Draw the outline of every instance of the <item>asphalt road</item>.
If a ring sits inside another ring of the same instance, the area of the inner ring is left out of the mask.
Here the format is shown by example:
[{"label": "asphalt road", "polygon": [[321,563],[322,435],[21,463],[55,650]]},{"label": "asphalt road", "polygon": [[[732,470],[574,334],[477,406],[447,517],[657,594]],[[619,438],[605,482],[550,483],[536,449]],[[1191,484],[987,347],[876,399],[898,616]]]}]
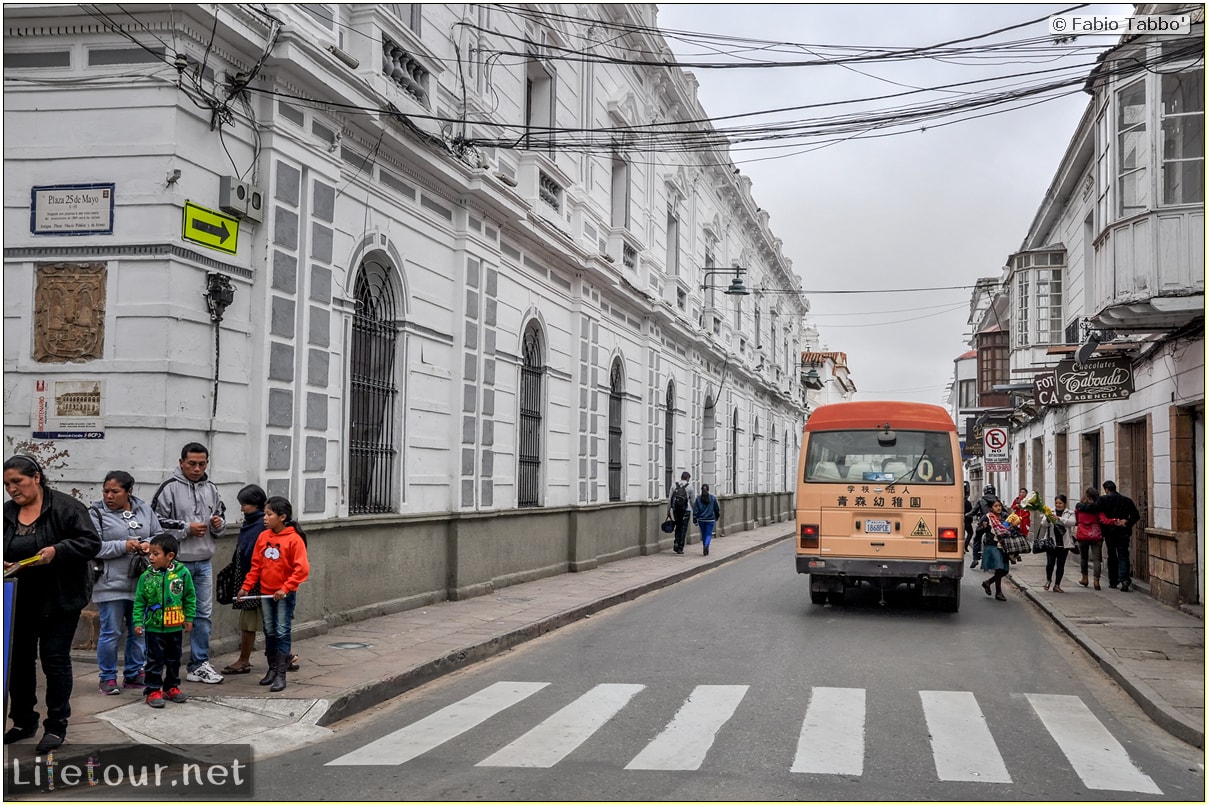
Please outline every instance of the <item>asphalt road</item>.
[{"label": "asphalt road", "polygon": [[256,799],[525,800],[1095,800],[1197,800],[1204,795],[1203,755],[1160,730],[1045,617],[1010,589],[1008,603],[987,599],[978,588],[983,573],[967,570],[960,613],[942,613],[900,593],[882,607],[873,591],[853,591],[842,606],[810,605],[807,577],[795,574],[791,543],[786,542],[592,618],[400,697],[340,726],[332,740],[256,764]]}]

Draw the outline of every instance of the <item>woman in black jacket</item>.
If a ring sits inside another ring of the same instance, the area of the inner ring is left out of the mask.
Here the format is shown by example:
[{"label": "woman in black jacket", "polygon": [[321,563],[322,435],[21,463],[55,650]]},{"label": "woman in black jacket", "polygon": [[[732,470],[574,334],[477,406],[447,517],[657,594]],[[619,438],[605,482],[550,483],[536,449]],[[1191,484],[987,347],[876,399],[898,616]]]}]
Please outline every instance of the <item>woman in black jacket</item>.
[{"label": "woman in black jacket", "polygon": [[32,456],[16,455],[3,462],[5,488],[11,499],[3,505],[5,575],[13,574],[17,581],[10,662],[9,714],[14,726],[3,734],[6,744],[32,736],[38,727],[35,662],[39,654],[46,683],[47,718],[43,723],[44,733],[35,750],[41,754],[60,747],[66,735],[73,681],[70,651],[80,614],[90,599],[92,584],[89,562],[100,552],[101,544],[84,504],[67,495],[50,489],[40,465]]}]

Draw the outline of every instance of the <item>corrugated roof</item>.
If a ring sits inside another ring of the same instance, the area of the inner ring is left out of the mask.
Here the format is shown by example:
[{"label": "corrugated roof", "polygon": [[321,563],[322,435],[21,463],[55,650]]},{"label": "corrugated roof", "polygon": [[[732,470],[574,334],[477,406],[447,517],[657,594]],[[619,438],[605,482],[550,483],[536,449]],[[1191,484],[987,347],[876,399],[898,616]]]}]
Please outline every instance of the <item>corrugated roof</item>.
[{"label": "corrugated roof", "polygon": [[837,351],[825,352],[819,352],[803,351],[801,355],[801,359],[803,363],[811,363],[809,362],[821,363],[830,360],[839,366],[846,366],[846,353]]}]

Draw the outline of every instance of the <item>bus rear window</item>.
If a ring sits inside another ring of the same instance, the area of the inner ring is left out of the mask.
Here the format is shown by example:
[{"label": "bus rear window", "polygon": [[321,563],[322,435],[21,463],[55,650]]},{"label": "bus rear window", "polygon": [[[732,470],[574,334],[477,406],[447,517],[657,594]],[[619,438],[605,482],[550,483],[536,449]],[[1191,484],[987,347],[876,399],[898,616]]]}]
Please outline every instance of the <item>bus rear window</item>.
[{"label": "bus rear window", "polygon": [[804,481],[822,483],[955,484],[953,464],[954,451],[951,432],[897,431],[895,444],[887,446],[878,443],[879,430],[823,431],[810,433],[808,439]]}]

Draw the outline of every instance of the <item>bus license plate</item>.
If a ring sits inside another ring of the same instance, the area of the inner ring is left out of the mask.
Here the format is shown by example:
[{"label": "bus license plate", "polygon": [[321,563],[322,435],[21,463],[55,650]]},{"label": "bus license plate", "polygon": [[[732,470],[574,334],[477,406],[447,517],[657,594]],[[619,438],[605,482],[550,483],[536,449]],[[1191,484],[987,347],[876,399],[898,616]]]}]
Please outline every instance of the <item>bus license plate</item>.
[{"label": "bus license plate", "polygon": [[889,520],[865,520],[865,532],[868,534],[891,534],[891,524]]}]

